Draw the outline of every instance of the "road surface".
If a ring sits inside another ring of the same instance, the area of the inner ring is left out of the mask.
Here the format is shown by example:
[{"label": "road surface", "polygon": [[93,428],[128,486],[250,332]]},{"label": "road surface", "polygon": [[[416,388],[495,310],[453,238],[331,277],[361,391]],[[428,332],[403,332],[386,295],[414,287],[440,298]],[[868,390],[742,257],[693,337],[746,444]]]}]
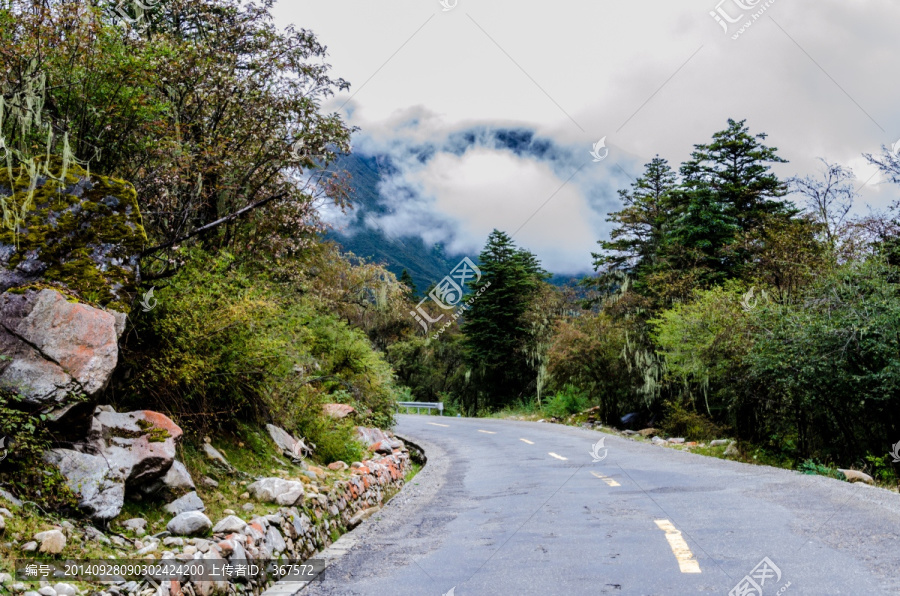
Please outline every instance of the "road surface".
[{"label": "road surface", "polygon": [[[353,546],[302,593],[306,596],[367,595],[377,596],[629,595],[680,596],[695,594],[816,596],[900,594],[900,495],[876,488],[783,470],[704,457],[588,430],[545,423],[400,415],[396,433],[424,447],[429,463],[382,511],[340,541]],[[604,446],[592,456],[593,445],[605,436]]]}]

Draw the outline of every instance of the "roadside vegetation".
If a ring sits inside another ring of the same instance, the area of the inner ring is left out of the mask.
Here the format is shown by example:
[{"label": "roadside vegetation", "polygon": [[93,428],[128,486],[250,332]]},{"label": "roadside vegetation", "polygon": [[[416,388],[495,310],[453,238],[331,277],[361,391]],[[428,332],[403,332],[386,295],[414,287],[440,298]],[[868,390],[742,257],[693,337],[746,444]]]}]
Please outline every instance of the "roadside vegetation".
[{"label": "roadside vegetation", "polygon": [[[608,216],[614,230],[593,256],[596,274],[575,287],[552,287],[536,259],[499,231],[491,235],[479,261],[490,291],[467,311],[461,324],[435,342],[416,339],[392,346],[389,353],[401,379],[419,400],[445,399],[467,415],[505,415],[563,419],[587,410],[603,425],[625,429],[658,428],[667,435],[697,441],[733,436],[747,460],[809,470],[840,467],[863,470],[886,485],[895,485],[900,474],[890,450],[900,439],[900,255],[898,248],[898,203],[891,211],[853,218],[849,213],[856,195],[850,170],[822,160],[820,172],[806,178],[778,179],[770,166],[785,162],[763,134],[752,132],[746,122],[732,120],[708,142],[696,145],[691,159],[676,169],[657,155],[631,187],[620,191],[623,209]],[[883,154],[866,156],[889,181],[900,182],[900,159],[886,148]]]}]

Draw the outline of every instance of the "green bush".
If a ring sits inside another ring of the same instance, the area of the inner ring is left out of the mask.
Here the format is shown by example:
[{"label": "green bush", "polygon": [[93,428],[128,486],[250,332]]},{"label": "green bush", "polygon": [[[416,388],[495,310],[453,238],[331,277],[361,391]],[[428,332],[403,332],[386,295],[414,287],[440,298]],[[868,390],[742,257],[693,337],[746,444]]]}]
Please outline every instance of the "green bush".
[{"label": "green bush", "polygon": [[666,413],[660,427],[671,436],[682,437],[688,440],[699,441],[721,438],[726,434],[724,430],[707,417],[694,411],[690,411],[677,402],[670,401],[666,403]]},{"label": "green bush", "polygon": [[42,456],[44,451],[51,446],[51,438],[45,426],[43,415],[39,414],[33,406],[25,402],[23,397],[2,391],[0,395],[0,436],[3,440],[3,447],[0,451],[0,485],[23,501],[30,501],[45,509],[74,509],[76,500],[56,468],[44,463]]},{"label": "green bush", "polygon": [[566,416],[580,412],[588,408],[589,402],[586,393],[572,385],[566,385],[563,390],[559,391],[547,401],[544,407],[544,411],[551,416],[562,418]]},{"label": "green bush", "polygon": [[351,433],[323,418],[322,404],[334,402],[349,404],[357,410],[360,423],[386,427],[392,424],[396,390],[392,370],[363,333],[328,312],[319,311],[315,298],[301,293],[294,285],[278,281],[261,265],[239,264],[227,253],[214,257],[194,250],[183,268],[155,293],[159,303],[151,312],[139,318],[125,350],[125,363],[118,372],[118,401],[165,411],[195,435],[213,429],[234,429],[236,421],[272,422],[307,438],[337,458],[337,440],[347,440]]}]

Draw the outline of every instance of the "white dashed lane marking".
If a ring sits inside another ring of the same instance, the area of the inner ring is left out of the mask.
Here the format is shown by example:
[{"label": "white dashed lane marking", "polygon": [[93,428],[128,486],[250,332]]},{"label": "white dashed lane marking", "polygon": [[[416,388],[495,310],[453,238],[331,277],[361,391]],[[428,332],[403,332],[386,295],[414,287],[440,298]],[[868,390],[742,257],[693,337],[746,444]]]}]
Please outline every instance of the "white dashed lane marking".
[{"label": "white dashed lane marking", "polygon": [[523,438],[520,438],[520,441],[524,442],[530,445],[532,445],[535,443],[531,441]]},{"label": "white dashed lane marking", "polygon": [[566,461],[568,458],[562,456],[552,452],[549,452],[548,454],[553,457],[560,460]]},{"label": "white dashed lane marking", "polygon": [[591,474],[600,479],[604,481],[608,486],[613,487],[617,487],[622,486],[618,482],[611,478],[605,476],[592,471]]},{"label": "white dashed lane marking", "polygon": [[442,424],[436,423],[432,423],[430,422],[426,424],[442,427],[449,428],[449,425]]},{"label": "white dashed lane marking", "polygon": [[701,573],[700,566],[683,537],[681,532],[675,528],[673,524],[668,520],[655,520],[656,525],[665,532],[666,538],[678,562],[681,573]]},{"label": "white dashed lane marking", "polygon": [[495,434],[497,433],[493,431],[479,430],[478,431],[478,432],[488,434]]}]

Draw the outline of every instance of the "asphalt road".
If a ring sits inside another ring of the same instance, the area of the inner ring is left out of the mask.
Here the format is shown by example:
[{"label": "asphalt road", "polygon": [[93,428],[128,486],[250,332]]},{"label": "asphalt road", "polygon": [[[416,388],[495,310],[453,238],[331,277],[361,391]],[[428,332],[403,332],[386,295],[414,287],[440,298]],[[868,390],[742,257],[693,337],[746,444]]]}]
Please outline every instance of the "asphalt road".
[{"label": "asphalt road", "polygon": [[[602,594],[676,596],[695,594],[819,596],[900,594],[900,495],[880,489],[787,471],[714,459],[582,429],[542,423],[400,415],[396,433],[424,447],[429,463],[382,511],[346,537],[357,544],[325,571],[323,577],[302,593],[313,595],[433,596],[580,595]],[[593,462],[592,444],[606,436],[603,461]],[[746,581],[749,576],[762,592]]]}]

